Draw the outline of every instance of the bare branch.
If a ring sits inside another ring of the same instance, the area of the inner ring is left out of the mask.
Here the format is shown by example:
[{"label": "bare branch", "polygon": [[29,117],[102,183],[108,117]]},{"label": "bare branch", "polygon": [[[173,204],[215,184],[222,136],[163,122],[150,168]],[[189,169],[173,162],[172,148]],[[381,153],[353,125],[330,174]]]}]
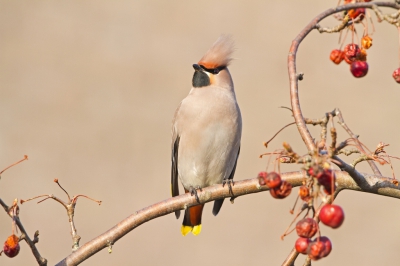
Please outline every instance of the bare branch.
[{"label": "bare branch", "polygon": [[348,27],[348,23],[350,20],[350,18],[347,14],[343,19],[341,23],[337,26],[332,28],[324,28],[322,27],[318,24],[315,25],[316,29],[321,33],[325,33],[323,32],[330,33],[339,32],[345,28],[347,25]]},{"label": "bare branch", "polygon": [[347,156],[348,156],[355,153],[360,153],[360,151],[356,149],[352,149],[348,150],[344,149],[340,149],[337,153],[338,154],[343,154]]},{"label": "bare branch", "polygon": [[297,258],[299,254],[296,250],[294,247],[286,259],[283,263],[282,266],[294,266],[294,263]]}]

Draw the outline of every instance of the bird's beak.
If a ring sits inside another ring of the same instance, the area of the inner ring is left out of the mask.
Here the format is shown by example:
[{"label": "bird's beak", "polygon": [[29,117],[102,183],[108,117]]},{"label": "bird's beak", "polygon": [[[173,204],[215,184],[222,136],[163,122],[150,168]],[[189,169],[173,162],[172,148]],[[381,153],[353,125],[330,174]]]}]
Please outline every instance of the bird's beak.
[{"label": "bird's beak", "polygon": [[194,67],[195,71],[203,71],[203,69],[197,64],[193,64],[193,69]]}]

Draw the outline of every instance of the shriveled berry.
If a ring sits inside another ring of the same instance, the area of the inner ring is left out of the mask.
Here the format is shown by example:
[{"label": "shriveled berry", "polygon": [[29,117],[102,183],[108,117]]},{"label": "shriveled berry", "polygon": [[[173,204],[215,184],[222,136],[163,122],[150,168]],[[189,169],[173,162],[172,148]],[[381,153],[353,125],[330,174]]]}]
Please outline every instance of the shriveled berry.
[{"label": "shriveled berry", "polygon": [[16,235],[12,234],[14,235],[9,236],[5,242],[3,247],[3,251],[5,255],[11,258],[17,256],[20,250],[19,239]]},{"label": "shriveled berry", "polygon": [[367,61],[367,54],[366,49],[362,48],[361,47],[360,52],[357,59],[360,61]]},{"label": "shriveled berry", "polygon": [[344,54],[344,60],[349,64],[357,60],[358,56],[359,56],[360,50],[359,46],[356,44],[352,43],[345,46],[343,50]]},{"label": "shriveled berry", "polygon": [[359,78],[364,77],[368,72],[368,64],[367,62],[359,61],[353,61],[355,62],[351,63],[350,70],[354,77]]},{"label": "shriveled berry", "polygon": [[361,39],[361,46],[365,49],[369,49],[372,45],[372,38],[370,36],[366,35]]},{"label": "shriveled berry", "polygon": [[307,252],[309,244],[312,241],[308,238],[305,238],[301,237],[297,239],[295,243],[295,247],[296,251],[303,254],[307,254]]},{"label": "shriveled berry", "polygon": [[285,198],[289,195],[290,195],[292,189],[292,185],[286,181],[284,180],[282,180],[280,186],[275,188],[270,189],[270,193],[272,197],[279,199],[281,199]]},{"label": "shriveled berry", "polygon": [[299,191],[299,195],[302,200],[307,202],[308,201],[311,199],[310,195],[310,191],[308,187],[303,185],[304,186],[300,186]]},{"label": "shriveled berry", "polygon": [[397,83],[400,83],[400,68],[399,68],[395,70],[392,75],[394,79]]},{"label": "shriveled berry", "polygon": [[342,208],[340,206],[332,204],[326,204],[326,205],[322,207],[320,212],[319,215],[320,221],[326,225],[332,228],[337,228],[341,226],[344,220],[344,212]]},{"label": "shriveled berry", "polygon": [[266,179],[267,173],[265,172],[260,172],[257,177],[260,185],[266,185]]},{"label": "shriveled berry", "polygon": [[318,225],[316,221],[314,219],[310,218],[305,218],[301,220],[296,224],[296,231],[298,235],[299,236],[305,238],[310,238],[314,236],[318,230]]},{"label": "shriveled berry", "polygon": [[344,58],[344,54],[341,50],[335,49],[331,51],[330,56],[330,60],[336,64],[340,64]]}]

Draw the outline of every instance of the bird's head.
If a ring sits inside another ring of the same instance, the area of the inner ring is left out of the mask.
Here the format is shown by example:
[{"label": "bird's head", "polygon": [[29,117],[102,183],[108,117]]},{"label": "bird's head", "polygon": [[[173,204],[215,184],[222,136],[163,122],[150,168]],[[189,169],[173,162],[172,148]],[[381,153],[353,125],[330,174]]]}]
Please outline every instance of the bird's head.
[{"label": "bird's head", "polygon": [[211,85],[215,85],[228,88],[233,88],[233,83],[229,71],[227,67],[232,60],[231,56],[234,50],[234,44],[232,38],[228,35],[221,35],[218,39],[213,45],[206,53],[197,64],[192,64],[195,71],[193,76],[192,83],[193,87],[205,87]]}]

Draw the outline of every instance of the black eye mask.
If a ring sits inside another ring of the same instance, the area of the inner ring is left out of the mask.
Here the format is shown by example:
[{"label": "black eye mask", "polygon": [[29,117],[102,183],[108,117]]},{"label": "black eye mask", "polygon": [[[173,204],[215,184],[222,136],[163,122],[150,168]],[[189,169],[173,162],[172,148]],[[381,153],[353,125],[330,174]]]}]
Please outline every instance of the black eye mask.
[{"label": "black eye mask", "polygon": [[199,66],[203,69],[203,70],[212,74],[217,74],[222,70],[226,68],[226,66],[222,66],[215,68],[209,69],[205,67],[202,65]]}]

